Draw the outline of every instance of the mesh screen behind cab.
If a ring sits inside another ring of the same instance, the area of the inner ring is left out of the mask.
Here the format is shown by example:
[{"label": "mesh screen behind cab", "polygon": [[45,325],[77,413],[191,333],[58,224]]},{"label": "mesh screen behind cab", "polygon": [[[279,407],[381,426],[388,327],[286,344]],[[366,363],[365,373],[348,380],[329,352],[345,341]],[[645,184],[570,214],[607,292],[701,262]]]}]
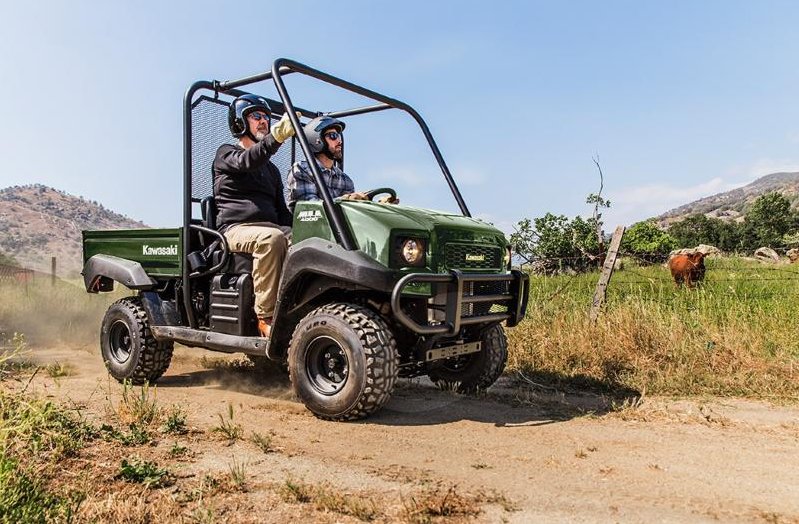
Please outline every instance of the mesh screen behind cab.
[{"label": "mesh screen behind cab", "polygon": [[[236,144],[237,140],[230,133],[227,119],[229,103],[225,101],[201,95],[194,103],[192,109],[192,122],[191,137],[192,157],[191,161],[192,179],[191,197],[199,201],[213,194],[213,180],[212,165],[218,148],[225,143]],[[304,159],[301,150],[295,144],[295,138],[283,144],[271,160],[278,168],[282,176],[286,196],[286,177],[294,162],[295,152],[300,154],[298,160]],[[275,123],[276,119],[272,118],[271,123]]]}]

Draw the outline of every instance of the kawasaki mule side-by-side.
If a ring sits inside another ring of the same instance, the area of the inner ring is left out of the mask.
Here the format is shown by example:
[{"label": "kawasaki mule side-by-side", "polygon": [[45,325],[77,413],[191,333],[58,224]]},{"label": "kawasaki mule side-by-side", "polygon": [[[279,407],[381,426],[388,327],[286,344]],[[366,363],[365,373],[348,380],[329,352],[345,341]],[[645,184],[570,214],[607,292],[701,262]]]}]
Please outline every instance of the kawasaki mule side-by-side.
[{"label": "kawasaki mule side-by-side", "polygon": [[[387,403],[397,378],[427,375],[437,384],[466,393],[490,387],[503,371],[507,357],[507,343],[502,323],[512,327],[524,317],[529,284],[525,274],[510,269],[510,247],[501,231],[472,217],[424,120],[410,105],[287,59],[277,59],[268,72],[234,81],[197,81],[186,91],[184,102],[184,189],[182,228],[83,232],[84,280],[88,293],[111,291],[116,281],[137,293],[112,304],[101,323],[101,353],[110,374],[120,381],[154,382],[168,369],[175,341],[186,346],[247,355],[254,359],[287,364],[293,389],[310,411],[324,419],[348,420],[366,417]],[[308,161],[322,201],[298,201],[293,216],[292,244],[283,266],[271,338],[258,337],[251,272],[252,256],[232,252],[216,227],[211,166],[217,147],[232,140],[227,123],[228,107],[233,98],[247,93],[243,87],[272,79],[280,100],[268,98],[276,116],[287,111],[295,130],[302,130],[303,120],[326,114],[341,119],[392,109],[404,111],[417,121],[462,212],[457,214],[375,202],[377,194],[396,194],[390,187],[368,191],[369,201],[334,200],[329,193],[305,135],[300,131],[271,158],[285,176],[301,150]],[[340,111],[317,112],[293,105],[282,77],[299,73],[374,100],[377,104]]]}]

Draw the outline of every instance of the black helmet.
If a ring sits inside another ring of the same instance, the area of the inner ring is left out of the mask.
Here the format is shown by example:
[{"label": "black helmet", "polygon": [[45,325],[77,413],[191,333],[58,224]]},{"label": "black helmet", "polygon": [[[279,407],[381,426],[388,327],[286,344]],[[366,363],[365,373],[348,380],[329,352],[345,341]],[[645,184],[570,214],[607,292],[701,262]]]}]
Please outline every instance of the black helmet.
[{"label": "black helmet", "polygon": [[265,112],[271,118],[271,109],[266,99],[260,96],[252,94],[246,94],[235,99],[229,106],[228,120],[230,131],[234,137],[239,138],[246,134],[254,139],[249,131],[245,117],[249,113],[258,110]]},{"label": "black helmet", "polygon": [[304,126],[304,132],[309,143],[311,149],[313,153],[326,152],[327,148],[326,142],[322,138],[324,132],[331,127],[338,127],[339,131],[343,131],[346,126],[344,122],[329,116],[318,116]]}]

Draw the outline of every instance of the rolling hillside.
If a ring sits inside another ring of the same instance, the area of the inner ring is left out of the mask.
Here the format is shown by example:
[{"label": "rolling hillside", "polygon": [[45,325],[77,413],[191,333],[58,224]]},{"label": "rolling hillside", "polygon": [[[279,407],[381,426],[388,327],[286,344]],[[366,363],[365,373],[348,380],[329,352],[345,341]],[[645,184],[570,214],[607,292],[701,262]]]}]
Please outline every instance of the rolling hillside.
[{"label": "rolling hillside", "polygon": [[791,200],[793,207],[799,207],[799,172],[781,172],[764,176],[745,186],[726,192],[702,198],[675,208],[657,217],[658,224],[666,225],[680,220],[690,215],[700,213],[725,220],[742,220],[748,206],[759,196],[765,193],[776,191],[781,193]]},{"label": "rolling hillside", "polygon": [[14,257],[20,265],[41,271],[50,272],[51,256],[57,257],[58,275],[63,276],[75,276],[82,269],[81,250],[81,229],[109,229],[146,227],[144,224],[104,208],[101,204],[68,194],[44,185],[11,186],[0,191],[0,252]]}]

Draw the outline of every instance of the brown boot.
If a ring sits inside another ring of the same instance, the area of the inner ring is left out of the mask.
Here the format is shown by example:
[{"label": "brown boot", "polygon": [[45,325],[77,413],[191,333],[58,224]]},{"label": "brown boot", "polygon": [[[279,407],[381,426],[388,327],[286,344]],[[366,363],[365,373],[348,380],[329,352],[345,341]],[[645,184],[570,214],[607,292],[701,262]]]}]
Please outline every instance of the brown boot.
[{"label": "brown boot", "polygon": [[262,337],[269,338],[271,334],[272,321],[273,321],[272,317],[267,318],[258,318],[258,328],[259,332]]}]

